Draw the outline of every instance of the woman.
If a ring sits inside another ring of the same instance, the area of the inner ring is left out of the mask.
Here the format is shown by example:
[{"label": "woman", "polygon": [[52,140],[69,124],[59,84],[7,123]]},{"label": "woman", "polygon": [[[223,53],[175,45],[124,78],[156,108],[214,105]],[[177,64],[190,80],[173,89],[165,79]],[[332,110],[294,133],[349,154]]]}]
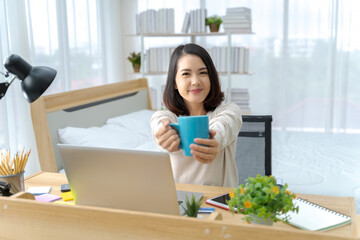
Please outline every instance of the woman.
[{"label": "woman", "polygon": [[[178,183],[182,183],[234,187],[238,187],[238,180],[237,169],[235,161],[235,154],[238,134],[240,130],[242,123],[241,113],[239,107],[233,103],[222,104],[225,95],[222,93],[217,72],[209,54],[205,49],[195,44],[179,45],[174,51],[171,57],[169,66],[168,75],[163,97],[163,101],[167,110],[158,111],[154,113],[151,119],[152,134],[157,144],[163,149],[169,152],[175,180]],[[196,144],[190,144],[193,156],[189,157],[184,156],[182,152],[179,148],[180,139],[178,133],[172,128],[168,126],[170,122],[177,123],[177,117],[182,116],[195,116],[198,115],[209,115],[209,130],[210,134],[209,139],[202,139],[198,138],[194,140]]]}]

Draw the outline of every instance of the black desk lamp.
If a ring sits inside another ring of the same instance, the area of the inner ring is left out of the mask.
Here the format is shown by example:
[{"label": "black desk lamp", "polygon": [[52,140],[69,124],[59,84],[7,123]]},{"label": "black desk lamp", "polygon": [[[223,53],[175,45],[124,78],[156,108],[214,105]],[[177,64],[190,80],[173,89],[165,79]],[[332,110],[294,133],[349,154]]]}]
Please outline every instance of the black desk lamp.
[{"label": "black desk lamp", "polygon": [[5,61],[4,65],[8,72],[4,73],[0,72],[6,77],[10,77],[9,73],[13,74],[12,78],[7,82],[0,83],[0,99],[5,96],[7,90],[13,81],[17,78],[21,81],[21,85],[24,97],[30,104],[37,99],[43,94],[53,81],[57,73],[57,71],[51,68],[42,66],[34,67],[32,66],[19,56],[12,53]]}]

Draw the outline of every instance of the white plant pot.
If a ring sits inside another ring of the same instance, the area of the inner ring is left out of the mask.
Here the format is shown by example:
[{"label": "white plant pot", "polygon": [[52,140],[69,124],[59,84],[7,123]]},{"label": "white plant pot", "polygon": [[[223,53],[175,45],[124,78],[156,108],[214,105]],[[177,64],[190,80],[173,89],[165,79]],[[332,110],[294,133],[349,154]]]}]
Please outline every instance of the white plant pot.
[{"label": "white plant pot", "polygon": [[269,219],[265,220],[263,218],[259,218],[256,216],[252,215],[251,217],[256,220],[250,222],[253,224],[263,225],[272,226],[273,224],[273,220]]}]

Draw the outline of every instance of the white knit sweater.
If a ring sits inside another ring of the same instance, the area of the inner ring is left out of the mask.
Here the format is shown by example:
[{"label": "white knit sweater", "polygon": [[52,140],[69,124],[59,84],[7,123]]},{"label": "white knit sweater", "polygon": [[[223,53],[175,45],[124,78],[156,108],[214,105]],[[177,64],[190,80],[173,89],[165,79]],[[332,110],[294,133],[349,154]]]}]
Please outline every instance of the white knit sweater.
[{"label": "white knit sweater", "polygon": [[[235,154],[238,136],[242,123],[241,111],[237,105],[233,103],[219,105],[213,112],[208,112],[209,120],[209,128],[215,130],[216,132],[215,138],[219,143],[217,156],[211,164],[203,164],[191,157],[187,157],[183,155],[182,150],[175,152],[169,153],[174,176],[175,182],[180,183],[207,185],[230,187],[238,187],[238,175],[235,160]],[[178,123],[177,116],[168,110],[162,110],[154,113],[151,119],[152,136],[157,144],[157,141],[154,135],[162,125],[161,119],[167,118],[171,121],[169,122]],[[159,146],[160,149],[164,150]]]}]

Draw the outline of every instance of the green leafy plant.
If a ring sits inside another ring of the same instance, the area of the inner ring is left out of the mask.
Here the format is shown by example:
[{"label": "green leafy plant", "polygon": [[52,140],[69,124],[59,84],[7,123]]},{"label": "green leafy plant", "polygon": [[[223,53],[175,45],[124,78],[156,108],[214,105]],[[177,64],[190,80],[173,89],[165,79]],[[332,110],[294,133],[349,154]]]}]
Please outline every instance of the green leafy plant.
[{"label": "green leafy plant", "polygon": [[223,22],[221,18],[219,16],[215,15],[214,16],[208,17],[206,19],[206,25],[216,24],[218,26]]},{"label": "green leafy plant", "polygon": [[197,200],[195,200],[195,198],[193,194],[192,193],[191,202],[188,198],[188,196],[186,196],[185,203],[186,207],[182,206],[185,211],[185,214],[190,217],[197,217],[198,211],[203,201],[203,197],[201,197]]},{"label": "green leafy plant", "polygon": [[290,211],[298,212],[298,206],[295,207],[292,200],[296,198],[296,194],[292,193],[287,189],[288,185],[286,184],[281,188],[276,185],[276,179],[272,176],[265,176],[257,175],[257,178],[251,177],[247,178],[245,186],[242,184],[234,191],[230,191],[230,199],[228,204],[233,213],[237,211],[238,213],[246,215],[243,219],[248,222],[259,221],[259,219],[270,220],[274,222],[280,221],[277,216],[284,214],[284,222],[288,222],[289,216],[285,214]]},{"label": "green leafy plant", "polygon": [[140,52],[136,53],[137,52],[131,52],[129,56],[126,58],[132,63],[133,67],[135,64],[139,64],[137,65],[141,66],[141,54]]}]

